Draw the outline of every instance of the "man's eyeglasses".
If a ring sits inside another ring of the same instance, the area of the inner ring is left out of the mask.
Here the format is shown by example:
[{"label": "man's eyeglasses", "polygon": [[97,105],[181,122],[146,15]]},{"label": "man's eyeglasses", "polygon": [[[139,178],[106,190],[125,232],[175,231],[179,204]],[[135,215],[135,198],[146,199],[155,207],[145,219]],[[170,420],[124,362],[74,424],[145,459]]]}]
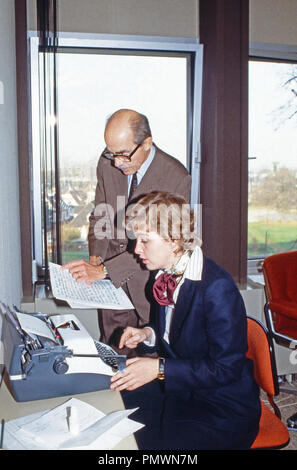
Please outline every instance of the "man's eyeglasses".
[{"label": "man's eyeglasses", "polygon": [[120,158],[125,161],[131,161],[131,158],[140,147],[143,143],[143,141],[142,141],[134,148],[132,152],[128,154],[120,152],[116,152],[114,153],[110,152],[106,147],[104,151],[103,150],[102,156],[108,159],[113,160],[116,158]]}]

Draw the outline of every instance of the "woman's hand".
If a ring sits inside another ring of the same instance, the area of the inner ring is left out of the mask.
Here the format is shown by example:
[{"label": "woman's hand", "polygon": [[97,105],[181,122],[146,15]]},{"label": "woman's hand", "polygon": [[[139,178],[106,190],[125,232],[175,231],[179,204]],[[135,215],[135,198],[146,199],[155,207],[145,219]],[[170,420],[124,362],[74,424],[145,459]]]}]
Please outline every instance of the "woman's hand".
[{"label": "woman's hand", "polygon": [[138,344],[144,341],[150,341],[151,339],[152,333],[150,329],[148,328],[142,328],[142,329],[131,327],[126,327],[121,337],[119,344],[119,348],[121,349],[125,346],[131,349],[132,349],[136,348]]},{"label": "woman's hand", "polygon": [[143,385],[152,381],[157,378],[158,373],[159,369],[159,358],[136,357],[127,360],[126,364],[126,368],[125,372],[119,372],[111,378],[111,384],[110,388],[116,391],[129,390],[133,390]]}]

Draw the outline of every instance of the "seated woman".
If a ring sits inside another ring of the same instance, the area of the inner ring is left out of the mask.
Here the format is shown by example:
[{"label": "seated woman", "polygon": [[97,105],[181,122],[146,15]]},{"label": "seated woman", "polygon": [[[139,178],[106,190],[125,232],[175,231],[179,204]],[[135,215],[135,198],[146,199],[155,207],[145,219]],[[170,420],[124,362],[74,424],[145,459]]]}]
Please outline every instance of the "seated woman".
[{"label": "seated woman", "polygon": [[142,343],[144,351],[157,351],[158,357],[134,357],[127,360],[126,372],[114,375],[111,388],[122,392],[124,403],[127,408],[139,407],[132,418],[146,425],[135,434],[139,449],[190,449],[194,450],[211,449],[249,449],[257,435],[260,415],[259,389],[253,378],[253,363],[246,357],[247,347],[247,323],[243,300],[231,276],[214,262],[202,254],[200,241],[193,231],[194,224],[193,215],[183,198],[169,193],[154,192],[141,198],[127,214],[127,228],[133,230],[136,240],[135,253],[148,270],[157,271],[153,292],[155,300],[152,323],[142,329],[126,327],[120,341],[120,347],[136,348]]}]

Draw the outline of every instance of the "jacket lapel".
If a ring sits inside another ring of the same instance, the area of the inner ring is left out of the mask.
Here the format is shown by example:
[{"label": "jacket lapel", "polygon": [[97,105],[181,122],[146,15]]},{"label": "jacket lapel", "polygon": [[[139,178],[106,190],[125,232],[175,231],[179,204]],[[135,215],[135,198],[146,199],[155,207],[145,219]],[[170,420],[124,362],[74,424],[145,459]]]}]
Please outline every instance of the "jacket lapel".
[{"label": "jacket lapel", "polygon": [[151,163],[143,177],[140,183],[136,189],[133,195],[133,199],[137,199],[141,195],[149,193],[154,190],[155,190],[163,187],[162,181],[163,177],[161,169],[160,158],[157,146],[155,155]]},{"label": "jacket lapel", "polygon": [[113,211],[108,212],[110,219],[110,223],[112,224],[114,231],[114,237],[117,239],[126,240],[126,232],[123,223],[125,216],[127,201],[127,190],[128,192],[127,176],[123,174],[120,170],[114,167],[111,162],[107,162],[111,165],[106,172],[105,182],[106,204],[108,200],[108,205],[112,206]]},{"label": "jacket lapel", "polygon": [[193,281],[186,279],[180,290],[177,301],[171,324],[169,337],[170,345],[172,345],[179,339],[181,330],[185,320],[188,316],[191,311],[191,306],[193,298],[201,281]]},{"label": "jacket lapel", "polygon": [[126,197],[125,198],[126,203],[127,205],[128,191],[128,180],[127,176],[122,173],[119,169],[115,168],[115,170],[112,174],[113,178],[112,185],[113,183],[113,190],[115,194]]},{"label": "jacket lapel", "polygon": [[163,338],[165,330],[165,321],[166,315],[165,310],[165,306],[161,306],[160,304],[159,309],[159,330],[160,338]]},{"label": "jacket lapel", "polygon": [[169,344],[163,338],[165,330],[165,318],[166,320],[165,306],[159,306],[159,313],[158,317],[159,321],[159,333],[160,341],[162,345],[162,349],[161,353],[162,355],[165,351],[169,357],[176,357],[176,355]]}]

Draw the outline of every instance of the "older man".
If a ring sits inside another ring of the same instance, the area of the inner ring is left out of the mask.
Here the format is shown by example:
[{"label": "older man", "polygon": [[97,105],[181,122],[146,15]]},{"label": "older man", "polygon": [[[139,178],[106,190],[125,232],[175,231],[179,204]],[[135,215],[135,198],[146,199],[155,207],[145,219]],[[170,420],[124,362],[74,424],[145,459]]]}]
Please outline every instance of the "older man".
[{"label": "older man", "polygon": [[191,185],[191,177],[185,168],[179,161],[160,150],[153,142],[149,122],[145,116],[133,110],[123,109],[115,112],[107,122],[104,135],[106,146],[99,160],[97,168],[97,183],[95,199],[95,208],[90,217],[89,238],[89,246],[90,262],[80,261],[71,262],[66,265],[77,280],[89,283],[109,277],[116,287],[122,287],[130,298],[134,306],[134,310],[123,311],[117,310],[98,310],[101,341],[116,347],[122,331],[127,325],[138,327],[146,325],[149,319],[150,303],[146,287],[149,277],[149,272],[137,261],[129,247],[129,241],[121,225],[120,220],[125,211],[125,207],[128,202],[154,190],[171,192],[182,195],[189,201]]}]

